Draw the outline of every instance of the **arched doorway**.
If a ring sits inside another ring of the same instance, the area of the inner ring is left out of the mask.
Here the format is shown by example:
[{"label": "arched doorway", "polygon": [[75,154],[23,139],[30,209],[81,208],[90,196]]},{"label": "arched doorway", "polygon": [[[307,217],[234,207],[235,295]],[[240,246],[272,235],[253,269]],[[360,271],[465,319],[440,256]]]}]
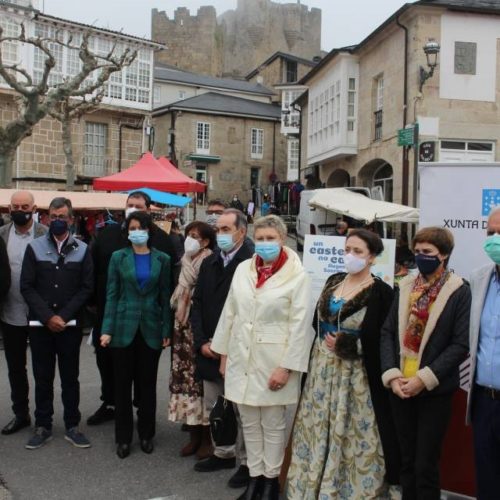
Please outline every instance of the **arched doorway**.
[{"label": "arched doorway", "polygon": [[358,177],[362,185],[370,188],[377,187],[381,188],[385,201],[393,202],[393,168],[389,163],[382,159],[375,159],[365,164],[359,172]]},{"label": "arched doorway", "polygon": [[337,169],[332,172],[328,178],[326,185],[328,187],[350,187],[350,177],[348,172],[342,169]]}]

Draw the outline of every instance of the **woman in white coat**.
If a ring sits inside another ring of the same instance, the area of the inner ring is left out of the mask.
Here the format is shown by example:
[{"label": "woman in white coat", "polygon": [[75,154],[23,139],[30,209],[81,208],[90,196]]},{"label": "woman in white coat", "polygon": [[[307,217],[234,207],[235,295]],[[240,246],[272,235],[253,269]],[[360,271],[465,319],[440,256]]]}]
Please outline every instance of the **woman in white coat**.
[{"label": "woman in white coat", "polygon": [[311,285],[298,256],[294,251],[284,245],[286,238],[286,227],[279,217],[271,215],[259,219],[254,223],[255,254],[252,259],[242,262],[236,270],[228,297],[210,348],[221,355],[221,372],[225,378],[225,397],[238,405],[241,418],[251,480],[246,490],[237,500],[274,500],[279,498],[279,487],[278,478],[284,456],[286,434],[285,413],[286,405],[297,403],[300,390],[301,373],[307,371],[310,348],[314,335],[312,328]]}]

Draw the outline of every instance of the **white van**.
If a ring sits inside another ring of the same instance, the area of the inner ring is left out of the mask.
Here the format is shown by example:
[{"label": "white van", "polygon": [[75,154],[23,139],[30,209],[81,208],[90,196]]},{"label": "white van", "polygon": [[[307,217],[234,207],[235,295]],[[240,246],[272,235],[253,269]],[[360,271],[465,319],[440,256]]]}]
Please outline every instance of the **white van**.
[{"label": "white van", "polygon": [[[318,192],[322,189],[317,190],[305,190],[301,192],[300,207],[296,222],[296,227],[297,249],[299,252],[303,251],[304,239],[306,234],[319,234],[330,235],[334,234],[335,227],[338,219],[346,220],[348,217],[343,217],[331,211],[327,211],[319,208],[309,206],[309,200]],[[371,198],[371,194],[369,188],[359,187],[345,188],[364,195]]]}]

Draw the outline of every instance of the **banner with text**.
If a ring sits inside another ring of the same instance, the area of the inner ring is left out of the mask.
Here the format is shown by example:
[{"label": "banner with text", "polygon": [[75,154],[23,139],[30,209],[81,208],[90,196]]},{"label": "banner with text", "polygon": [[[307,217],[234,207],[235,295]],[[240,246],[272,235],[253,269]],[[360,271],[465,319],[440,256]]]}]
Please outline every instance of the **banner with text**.
[{"label": "banner with text", "polygon": [[493,206],[500,206],[500,164],[432,164],[428,163],[419,167],[420,179],[420,227],[433,226],[445,227],[451,230],[455,239],[455,246],[449,265],[457,274],[468,279],[472,270],[491,262],[483,250],[483,246],[486,235],[487,218]]},{"label": "banner with text", "polygon": [[[312,300],[314,307],[320,295],[326,280],[329,276],[336,273],[345,271],[344,260],[345,237],[335,236],[313,235],[305,235],[303,258],[303,264],[306,271],[310,275],[312,282]],[[395,247],[395,240],[391,239],[383,239],[384,251],[381,255],[377,257],[375,264],[372,268],[372,273],[393,287],[394,279]]]}]

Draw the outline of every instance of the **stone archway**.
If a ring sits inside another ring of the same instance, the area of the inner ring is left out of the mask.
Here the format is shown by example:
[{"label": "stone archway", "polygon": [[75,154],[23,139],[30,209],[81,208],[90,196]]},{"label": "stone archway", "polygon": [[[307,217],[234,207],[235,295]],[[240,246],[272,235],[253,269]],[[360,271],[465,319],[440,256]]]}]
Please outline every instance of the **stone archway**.
[{"label": "stone archway", "polygon": [[350,176],[348,172],[340,168],[333,171],[328,178],[326,183],[326,187],[332,188],[337,187],[350,187]]},{"label": "stone archway", "polygon": [[386,161],[382,159],[375,159],[366,163],[361,169],[358,174],[358,178],[361,185],[367,187],[372,188],[378,186],[382,188],[385,201],[393,202],[393,179],[394,171],[392,166]]}]

